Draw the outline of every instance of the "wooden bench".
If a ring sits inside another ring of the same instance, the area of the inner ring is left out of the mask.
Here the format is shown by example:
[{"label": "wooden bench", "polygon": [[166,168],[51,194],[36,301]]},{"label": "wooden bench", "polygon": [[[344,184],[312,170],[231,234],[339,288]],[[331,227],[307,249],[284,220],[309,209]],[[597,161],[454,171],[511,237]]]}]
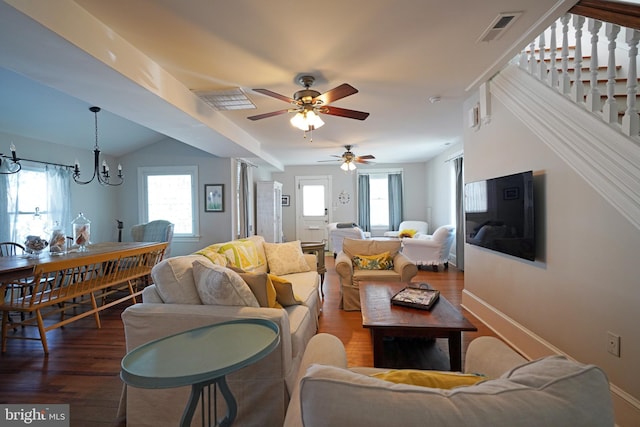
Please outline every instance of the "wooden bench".
[{"label": "wooden bench", "polygon": [[[8,338],[41,340],[45,354],[48,354],[46,332],[90,315],[94,316],[97,327],[101,328],[99,315],[99,311],[128,300],[136,304],[136,297],[143,291],[137,285],[150,275],[152,267],[162,259],[167,243],[110,243],[91,246],[89,252],[69,254],[57,257],[49,256],[47,260],[35,261],[32,269],[22,268],[22,277],[18,274],[0,284],[0,310],[2,310],[2,352],[6,352],[6,342]],[[29,337],[22,334],[8,334],[11,329],[17,330],[17,326],[27,326],[35,324],[39,331],[39,338]],[[20,312],[33,314],[20,321],[12,321],[9,316],[9,312]],[[56,314],[60,315],[57,321],[45,325],[44,318]],[[88,304],[90,309],[78,311],[77,307]],[[67,316],[67,311],[74,309],[71,315]]]}]

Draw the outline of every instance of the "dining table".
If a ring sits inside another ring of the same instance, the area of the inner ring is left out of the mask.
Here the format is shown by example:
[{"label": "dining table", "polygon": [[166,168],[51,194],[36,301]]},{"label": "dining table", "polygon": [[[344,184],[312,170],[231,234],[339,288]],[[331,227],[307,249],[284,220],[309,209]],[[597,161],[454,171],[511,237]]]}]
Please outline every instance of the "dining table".
[{"label": "dining table", "polygon": [[[128,300],[135,304],[136,297],[143,292],[138,283],[149,283],[143,279],[148,278],[154,265],[161,261],[168,243],[164,242],[105,242],[87,245],[85,252],[74,249],[61,253],[44,251],[36,256],[29,254],[0,257],[0,310],[2,314],[2,352],[6,352],[6,342],[8,338],[41,340],[45,354],[48,354],[46,332],[90,315],[94,316],[97,327],[100,328],[99,311]],[[34,325],[38,327],[40,337],[34,337],[18,332],[22,330],[16,326]],[[30,313],[35,315],[16,321],[9,316],[10,312]],[[74,310],[68,315],[69,308],[87,307],[87,310]],[[45,317],[53,320],[45,322]],[[53,314],[60,314],[54,319]]]}]

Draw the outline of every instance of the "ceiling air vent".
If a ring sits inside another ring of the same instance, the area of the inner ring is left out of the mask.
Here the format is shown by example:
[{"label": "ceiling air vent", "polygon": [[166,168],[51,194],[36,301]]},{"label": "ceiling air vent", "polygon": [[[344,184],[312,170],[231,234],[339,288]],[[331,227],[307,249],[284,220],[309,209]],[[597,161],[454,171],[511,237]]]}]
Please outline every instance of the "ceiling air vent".
[{"label": "ceiling air vent", "polygon": [[194,91],[195,94],[206,103],[211,106],[216,110],[220,111],[225,110],[236,110],[255,109],[256,107],[240,88],[234,88],[230,89],[209,91]]},{"label": "ceiling air vent", "polygon": [[517,19],[523,12],[506,12],[504,13],[500,13],[492,22],[489,26],[482,34],[476,42],[488,42],[499,39],[504,33]]}]

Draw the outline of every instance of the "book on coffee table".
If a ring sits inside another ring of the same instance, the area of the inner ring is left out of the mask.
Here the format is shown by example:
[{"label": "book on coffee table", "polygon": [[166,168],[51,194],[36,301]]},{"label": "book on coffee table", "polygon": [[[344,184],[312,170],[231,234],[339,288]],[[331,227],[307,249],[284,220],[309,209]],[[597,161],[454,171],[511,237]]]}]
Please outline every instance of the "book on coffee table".
[{"label": "book on coffee table", "polygon": [[416,308],[426,310],[430,310],[440,296],[440,291],[434,289],[430,289],[411,287],[405,287],[391,298],[391,304]]}]

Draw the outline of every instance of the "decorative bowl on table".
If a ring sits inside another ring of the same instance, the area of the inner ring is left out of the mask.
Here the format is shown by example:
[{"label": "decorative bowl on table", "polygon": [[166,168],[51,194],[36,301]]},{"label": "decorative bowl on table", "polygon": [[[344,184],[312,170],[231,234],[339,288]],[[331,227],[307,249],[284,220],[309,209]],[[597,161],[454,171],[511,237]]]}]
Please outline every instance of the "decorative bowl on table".
[{"label": "decorative bowl on table", "polygon": [[39,257],[41,252],[48,246],[48,242],[45,240],[40,238],[40,236],[30,235],[27,236],[24,244],[29,257],[35,258]]}]

